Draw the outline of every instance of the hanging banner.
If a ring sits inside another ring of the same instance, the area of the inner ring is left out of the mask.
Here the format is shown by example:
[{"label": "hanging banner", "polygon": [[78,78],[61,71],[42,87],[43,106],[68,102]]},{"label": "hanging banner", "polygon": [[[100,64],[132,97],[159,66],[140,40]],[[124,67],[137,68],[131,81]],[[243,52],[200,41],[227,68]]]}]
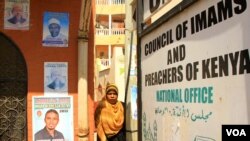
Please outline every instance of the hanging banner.
[{"label": "hanging banner", "polygon": [[68,94],[68,63],[66,62],[45,62],[44,65],[44,94],[52,96],[53,95],[57,95]]},{"label": "hanging banner", "polygon": [[73,97],[71,96],[50,97],[40,96],[33,96],[32,101],[32,105],[33,109],[32,113],[33,127],[32,125],[33,133],[33,141],[72,141],[74,140],[74,136],[73,131],[74,133],[73,114]]},{"label": "hanging banner", "polygon": [[[187,7],[166,21],[160,24],[141,38],[141,89],[142,115],[141,123],[142,127],[142,141],[155,141],[221,141],[223,125],[238,125],[236,124],[250,125],[250,112],[249,108],[250,102],[250,89],[249,85],[250,81],[250,42],[249,38],[250,28],[250,2],[247,0],[233,1],[235,0],[200,0]],[[227,132],[229,137],[232,131],[235,136],[244,135],[245,132],[248,137],[249,135],[246,130],[239,130],[235,127],[236,130],[230,126],[231,130]]]},{"label": "hanging banner", "polygon": [[30,1],[28,0],[5,0],[4,15],[4,29],[21,30],[28,30],[29,28],[29,13]]},{"label": "hanging banner", "polygon": [[68,47],[68,40],[69,22],[69,14],[67,13],[48,12],[47,12],[44,13],[43,24],[43,39],[42,44],[43,46],[52,47]]}]

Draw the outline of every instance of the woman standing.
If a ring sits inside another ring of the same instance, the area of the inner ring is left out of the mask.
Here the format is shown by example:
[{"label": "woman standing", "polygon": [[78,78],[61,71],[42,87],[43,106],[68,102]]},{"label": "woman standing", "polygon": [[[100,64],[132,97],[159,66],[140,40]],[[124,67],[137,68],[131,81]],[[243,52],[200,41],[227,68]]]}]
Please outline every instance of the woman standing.
[{"label": "woman standing", "polygon": [[125,111],[124,104],[120,101],[116,100],[118,99],[118,89],[116,85],[114,84],[108,84],[106,88],[106,95],[103,100],[99,103],[95,111],[95,124],[97,129],[98,139],[100,141],[125,141]]}]

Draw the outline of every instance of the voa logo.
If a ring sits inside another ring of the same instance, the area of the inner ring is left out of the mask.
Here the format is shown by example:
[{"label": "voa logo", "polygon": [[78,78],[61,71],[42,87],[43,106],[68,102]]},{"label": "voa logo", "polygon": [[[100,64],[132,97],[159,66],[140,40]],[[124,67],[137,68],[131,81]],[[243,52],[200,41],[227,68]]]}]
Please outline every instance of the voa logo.
[{"label": "voa logo", "polygon": [[246,133],[244,129],[226,129],[226,132],[228,136],[232,136],[230,135],[235,136],[246,136]]}]

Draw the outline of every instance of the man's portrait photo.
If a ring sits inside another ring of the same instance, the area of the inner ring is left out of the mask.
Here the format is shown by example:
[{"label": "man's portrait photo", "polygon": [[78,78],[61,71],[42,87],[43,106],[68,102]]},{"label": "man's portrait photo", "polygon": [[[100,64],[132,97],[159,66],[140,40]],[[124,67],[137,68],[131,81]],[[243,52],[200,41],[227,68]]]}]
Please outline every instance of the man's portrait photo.
[{"label": "man's portrait photo", "polygon": [[28,29],[29,22],[29,1],[15,2],[7,1],[5,5],[5,28],[8,29]]},{"label": "man's portrait photo", "polygon": [[68,66],[67,62],[45,62],[44,65],[44,87],[45,95],[49,95],[54,94],[52,95],[59,94],[67,94],[68,90],[68,70],[67,66]]},{"label": "man's portrait photo", "polygon": [[60,13],[46,12],[44,13],[43,30],[43,42],[42,40],[43,46],[49,46],[54,47],[52,46],[59,47],[67,47],[68,45],[68,29],[69,23],[68,18],[68,13]]},{"label": "man's portrait photo", "polygon": [[32,115],[32,120],[33,140],[31,141],[74,141],[74,132],[73,111],[73,97],[71,96],[33,96],[32,99],[32,106],[33,110]]},{"label": "man's portrait photo", "polygon": [[23,5],[20,3],[14,3],[12,7],[11,14],[12,12],[12,17],[8,19],[9,22],[13,24],[23,24],[26,20],[26,19],[23,14]]},{"label": "man's portrait photo", "polygon": [[45,121],[45,127],[37,132],[35,134],[35,141],[39,141],[48,140],[50,141],[55,139],[59,140],[64,141],[64,136],[60,131],[56,130],[57,125],[59,122],[59,113],[54,109],[49,109],[45,114],[44,123]]},{"label": "man's portrait photo", "polygon": [[52,70],[50,75],[52,76],[50,77],[52,81],[47,86],[51,89],[55,90],[59,90],[63,88],[65,85],[65,80],[62,75],[58,70]]}]

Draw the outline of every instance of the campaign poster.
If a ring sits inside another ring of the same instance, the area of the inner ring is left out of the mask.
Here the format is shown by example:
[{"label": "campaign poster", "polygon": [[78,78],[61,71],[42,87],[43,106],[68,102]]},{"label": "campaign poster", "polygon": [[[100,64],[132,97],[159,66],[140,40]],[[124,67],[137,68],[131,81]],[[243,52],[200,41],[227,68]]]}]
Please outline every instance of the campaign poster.
[{"label": "campaign poster", "polygon": [[66,62],[45,62],[44,65],[44,94],[47,95],[63,95],[68,94],[68,63]]},{"label": "campaign poster", "polygon": [[29,28],[29,14],[30,10],[29,9],[30,5],[30,1],[28,0],[5,0],[4,15],[4,29],[17,30],[28,30]]},{"label": "campaign poster", "polygon": [[48,12],[45,12],[43,16],[43,34],[42,45],[46,47],[68,47],[68,40],[69,22],[69,13]]},{"label": "campaign poster", "polygon": [[[32,116],[33,124],[32,122],[33,136],[33,141],[73,141],[74,139],[73,128],[74,130],[73,117],[73,97],[71,96],[49,97],[43,96],[33,96],[32,99],[32,105],[33,109],[32,112]],[[49,136],[51,135],[46,134],[46,127],[50,129],[51,130],[55,130],[54,133],[54,137]],[[53,119],[53,121],[50,120]]]}]

